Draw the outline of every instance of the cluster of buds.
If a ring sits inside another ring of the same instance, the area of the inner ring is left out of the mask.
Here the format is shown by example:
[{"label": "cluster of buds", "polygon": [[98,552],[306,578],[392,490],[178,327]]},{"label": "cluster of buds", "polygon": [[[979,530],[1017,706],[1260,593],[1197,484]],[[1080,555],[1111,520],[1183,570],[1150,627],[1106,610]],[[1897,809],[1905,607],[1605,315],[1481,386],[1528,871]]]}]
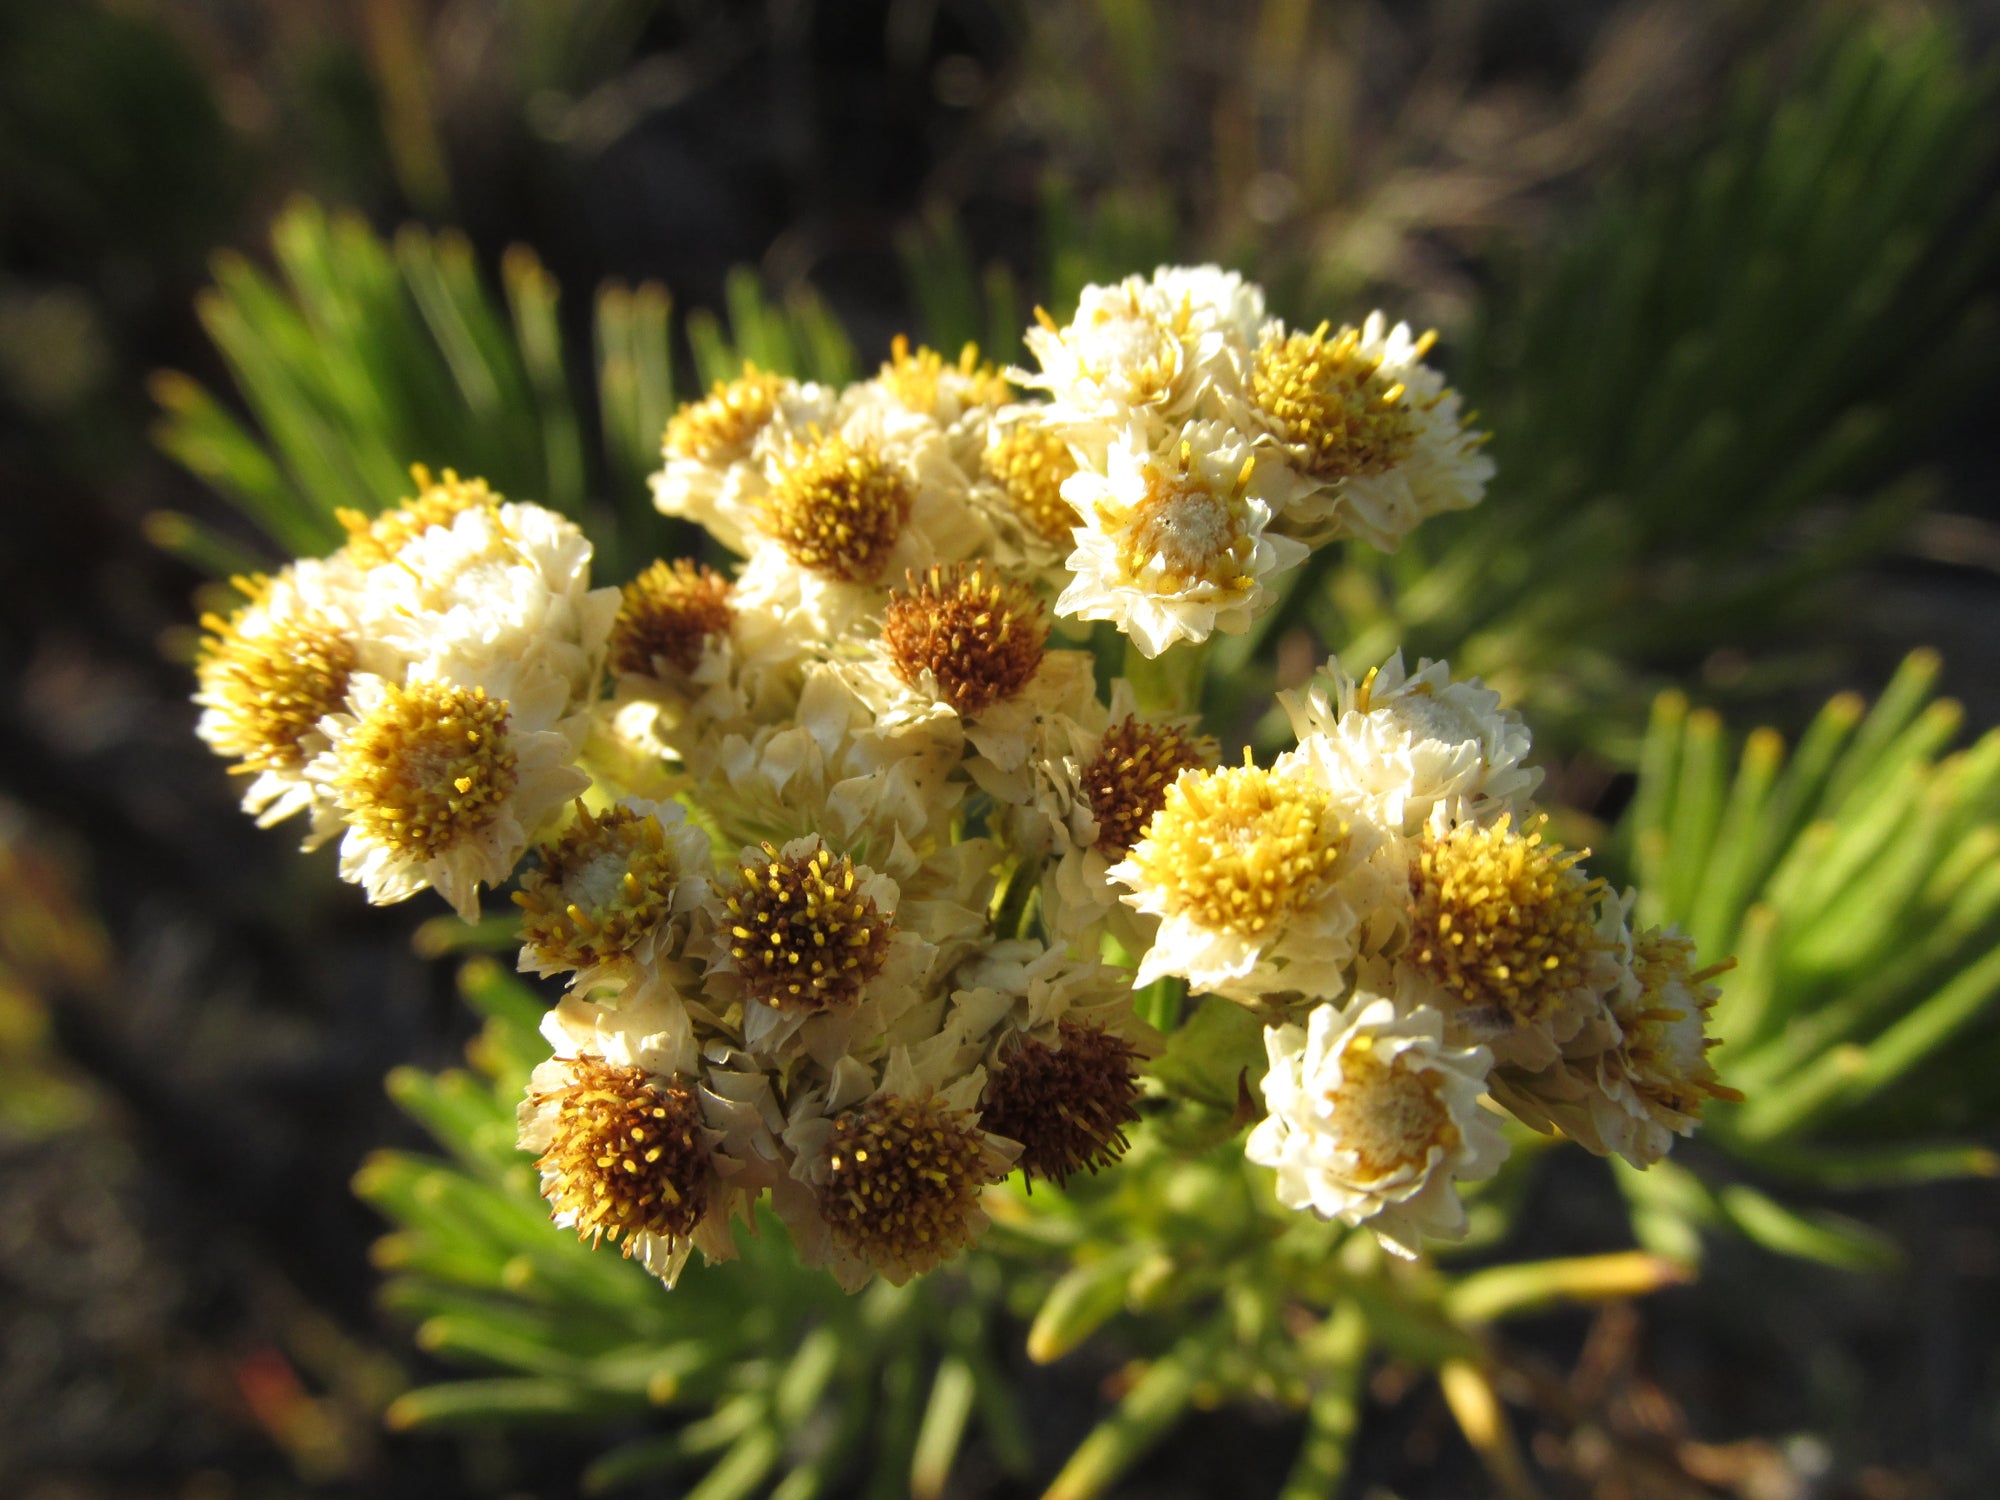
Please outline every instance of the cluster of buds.
[{"label": "cluster of buds", "polygon": [[855,1288],[877,1274],[899,1283],[958,1254],[983,1231],[983,1190],[1014,1172],[1054,1183],[1120,1156],[1162,1038],[1134,1011],[1133,990],[1164,976],[1253,1007],[1267,1024],[1266,1116],[1246,1143],[1288,1205],[1370,1227],[1399,1250],[1463,1228],[1457,1183],[1491,1173],[1504,1153],[1500,1111],[1645,1164],[1718,1092],[1702,1029],[1716,992],[1679,936],[1629,932],[1627,905],[1547,839],[1532,810],[1527,731],[1492,693],[1429,662],[1351,677],[1336,661],[1284,702],[1298,741],[1270,767],[1223,765],[1198,725],[1097,677],[1086,622],[1109,621],[1145,659],[1250,627],[1313,548],[1346,538],[1389,549],[1425,516],[1478,502],[1492,466],[1407,326],[1289,331],[1250,283],[1213,268],[1173,268],[1086,291],[1074,320],[1028,330],[1033,372],[897,344],[876,377],[837,391],[750,367],[672,416],[653,490],[660,511],[699,523],[738,560],[725,572],[691,559],[656,562],[621,590],[589,588],[589,542],[565,519],[447,475],[376,519],[351,518],[341,551],[244,584],[249,602],[210,629],[200,664],[203,737],[253,778],[245,806],[265,822],[306,813],[309,847],[342,832],[342,873],[383,903],[434,885],[463,916],[518,873],[522,969],[563,984],[519,1118],[556,1220],[594,1243],[609,1239],[671,1284],[695,1248],[722,1260],[759,1202],[787,1223],[801,1256]]}]

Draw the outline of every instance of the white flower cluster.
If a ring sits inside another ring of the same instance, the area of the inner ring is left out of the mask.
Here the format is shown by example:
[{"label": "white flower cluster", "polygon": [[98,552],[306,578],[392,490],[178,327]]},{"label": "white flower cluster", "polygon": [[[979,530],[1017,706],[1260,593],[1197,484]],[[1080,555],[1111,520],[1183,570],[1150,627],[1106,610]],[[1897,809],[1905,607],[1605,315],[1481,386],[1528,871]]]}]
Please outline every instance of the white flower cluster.
[{"label": "white flower cluster", "polygon": [[1029,330],[1039,372],[1002,371],[898,343],[877,376],[837,391],[749,368],[670,420],[653,495],[662,512],[698,522],[741,560],[726,572],[689,560],[656,562],[621,590],[589,588],[590,545],[569,521],[450,475],[377,519],[350,517],[343,549],[246,584],[250,602],[210,629],[200,666],[203,737],[253,778],[245,805],[264,822],[306,812],[311,846],[343,830],[342,873],[385,902],[433,885],[466,917],[519,867],[520,969],[564,983],[519,1121],[558,1223],[621,1247],[671,1283],[694,1248],[721,1259],[759,1201],[844,1285],[914,1276],[957,1254],[983,1230],[982,1190],[1013,1170],[1052,1181],[1117,1159],[1160,1037],[1134,1012],[1132,989],[1162,976],[1257,1007],[1269,1024],[1268,1115],[1248,1141],[1288,1204],[1371,1227],[1402,1249],[1463,1224],[1455,1183],[1491,1173],[1503,1152],[1491,1105],[1647,1162],[1718,1092],[1700,1033],[1714,992],[1679,937],[1627,932],[1624,908],[1528,821],[1527,733],[1493,694],[1430,663],[1352,680],[1335,665],[1286,702],[1299,742],[1272,767],[1226,766],[1190,720],[1145,712],[1123,680],[1099,687],[1091,652],[1052,644],[1048,614],[1114,622],[1143,656],[1249,626],[1312,547],[1347,536],[1388,548],[1425,516],[1478,501],[1491,466],[1407,327],[1288,331],[1239,276],[1197,267],[1087,289],[1072,323]]}]

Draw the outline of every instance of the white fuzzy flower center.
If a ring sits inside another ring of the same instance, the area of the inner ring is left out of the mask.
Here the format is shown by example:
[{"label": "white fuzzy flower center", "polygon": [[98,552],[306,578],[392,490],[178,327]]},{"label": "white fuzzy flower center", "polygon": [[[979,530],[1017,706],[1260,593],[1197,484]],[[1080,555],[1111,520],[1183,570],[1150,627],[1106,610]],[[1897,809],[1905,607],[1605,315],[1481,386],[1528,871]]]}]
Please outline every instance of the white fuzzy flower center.
[{"label": "white fuzzy flower center", "polygon": [[1376,1181],[1404,1171],[1422,1172],[1433,1146],[1449,1152],[1459,1135],[1439,1091],[1440,1076],[1433,1070],[1416,1067],[1407,1052],[1385,1059],[1369,1037],[1357,1037],[1350,1041],[1339,1058],[1341,1077],[1315,1100],[1315,1111],[1332,1132],[1340,1148],[1354,1155],[1361,1178]]}]

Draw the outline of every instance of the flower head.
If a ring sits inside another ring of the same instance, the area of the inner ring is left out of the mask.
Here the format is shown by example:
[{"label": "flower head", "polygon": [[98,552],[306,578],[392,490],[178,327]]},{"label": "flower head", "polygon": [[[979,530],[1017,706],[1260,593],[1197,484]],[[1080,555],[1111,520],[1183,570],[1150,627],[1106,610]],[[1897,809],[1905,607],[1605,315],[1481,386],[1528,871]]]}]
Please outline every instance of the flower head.
[{"label": "flower head", "polygon": [[1063,485],[1063,495],[1082,517],[1068,566],[1074,576],[1055,604],[1058,615],[1111,620],[1150,658],[1179,641],[1204,641],[1212,632],[1240,633],[1277,598],[1269,583],[1308,555],[1304,545],[1267,530],[1273,510],[1265,477],[1243,436],[1221,423],[1196,422],[1182,429],[1156,451],[1142,428],[1127,427],[1109,449],[1104,472],[1081,470]]},{"label": "flower head", "polygon": [[1061,1183],[1076,1170],[1096,1171],[1122,1157],[1127,1145],[1125,1131],[1137,1121],[1139,1051],[1129,1040],[1104,1026],[1075,1015],[1057,1022],[1055,1038],[1046,1042],[1028,1033],[1015,1033],[1003,1042],[990,1070],[981,1100],[982,1124],[987,1131],[1022,1143],[1018,1165],[1027,1177]]},{"label": "flower head", "polygon": [[1244,1150],[1251,1161],[1277,1169],[1279,1202],[1352,1225],[1367,1223],[1387,1249],[1413,1257],[1423,1237],[1450,1239],[1462,1235],[1466,1219],[1454,1183],[1491,1176],[1507,1153],[1504,1142],[1477,1104],[1492,1060],[1484,1048],[1459,1049],[1445,1045],[1443,1016],[1427,1007],[1400,1014],[1393,1001],[1362,992],[1344,1008],[1321,1004],[1311,1012],[1305,1030],[1291,1024],[1266,1030],[1269,1070],[1261,1086],[1269,1114],[1251,1133]]}]

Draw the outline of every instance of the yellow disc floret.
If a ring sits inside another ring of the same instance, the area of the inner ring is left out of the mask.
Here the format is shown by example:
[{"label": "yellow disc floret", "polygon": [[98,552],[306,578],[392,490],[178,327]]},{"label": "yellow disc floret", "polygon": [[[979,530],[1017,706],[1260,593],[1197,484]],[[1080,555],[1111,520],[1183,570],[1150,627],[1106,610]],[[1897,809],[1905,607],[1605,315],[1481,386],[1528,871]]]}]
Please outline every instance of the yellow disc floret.
[{"label": "yellow disc floret", "polygon": [[1523,1026],[1547,1019],[1585,978],[1586,968],[1605,945],[1595,926],[1604,884],[1577,867],[1582,855],[1545,842],[1539,826],[1517,831],[1505,816],[1489,828],[1466,823],[1441,836],[1424,834],[1411,870],[1409,958],[1463,1006],[1494,1009]]},{"label": "yellow disc floret", "polygon": [[[212,614],[202,620],[206,634],[197,664],[201,701],[213,711],[204,728],[218,752],[237,759],[241,772],[300,771],[315,749],[308,740],[323,717],[342,708],[356,660],[355,642],[329,623],[306,616],[271,622],[263,630],[246,636],[241,628],[257,604],[252,603],[226,621]],[[257,580],[238,581],[255,598],[263,591]]]},{"label": "yellow disc floret", "polygon": [[344,552],[360,568],[373,568],[394,559],[406,544],[435,527],[449,527],[461,513],[477,508],[498,508],[504,498],[490,490],[484,478],[462,479],[448,467],[436,481],[421,463],[410,469],[419,494],[371,518],[351,509],[336,510],[336,517],[349,534]]},{"label": "yellow disc floret", "polygon": [[783,377],[759,370],[746,360],[742,375],[733,381],[717,381],[706,398],[683,404],[666,426],[663,445],[668,455],[717,465],[744,459],[755,439],[771,421],[787,383]]},{"label": "yellow disc floret", "polygon": [[786,858],[766,843],[764,862],[741,865],[739,890],[726,897],[730,950],[749,996],[780,1010],[811,1014],[851,1004],[886,962],[894,924],[859,887],[854,862],[821,847]]},{"label": "yellow disc floret", "polygon": [[985,473],[1003,490],[1010,505],[1030,531],[1051,544],[1069,543],[1080,517],[1060,493],[1063,483],[1079,468],[1067,442],[1050,428],[1023,421],[996,442],[981,457]]},{"label": "yellow disc floret", "polygon": [[682,672],[692,672],[701,660],[704,644],[710,637],[728,631],[733,617],[728,581],[717,571],[686,558],[670,562],[658,560],[623,588],[620,609],[610,636],[609,659],[614,672],[652,675],[661,660]]},{"label": "yellow disc floret", "polygon": [[1355,1154],[1357,1178],[1375,1182],[1402,1171],[1422,1172],[1434,1147],[1447,1156],[1459,1143],[1460,1133],[1440,1092],[1444,1076],[1434,1070],[1417,1067],[1407,1050],[1386,1059],[1372,1037],[1355,1036],[1339,1054],[1340,1082],[1325,1095],[1325,1117],[1333,1122],[1340,1148]]},{"label": "yellow disc floret", "polygon": [[1324,481],[1384,473],[1409,457],[1415,445],[1415,427],[1405,386],[1380,372],[1380,359],[1362,353],[1360,331],[1349,327],[1328,338],[1329,324],[1322,323],[1314,332],[1267,337],[1255,355],[1250,381],[1253,398],[1277,435],[1303,453],[1306,471]]},{"label": "yellow disc floret", "polygon": [[681,1238],[691,1234],[709,1207],[715,1176],[696,1097],[686,1084],[651,1078],[642,1069],[609,1065],[598,1058],[576,1058],[566,1087],[529,1095],[530,1104],[553,1110],[553,1140],[536,1164],[543,1177],[542,1193],[558,1217],[566,1215],[580,1237],[595,1247],[604,1239],[620,1242],[627,1257],[633,1253],[632,1236],[642,1232]]},{"label": "yellow disc floret", "polygon": [[484,829],[513,791],[517,781],[516,756],[509,742],[507,702],[490,700],[482,688],[463,688],[423,680],[406,687],[388,684],[381,702],[339,742],[336,793],[352,825],[371,840],[395,852],[425,861]]},{"label": "yellow disc floret", "polygon": [[756,516],[758,527],[802,567],[843,582],[867,584],[878,580],[908,518],[912,498],[905,480],[866,443],[852,444],[837,435],[791,451],[769,493],[760,502]]},{"label": "yellow disc floret", "polygon": [[657,817],[619,805],[596,817],[579,802],[576,820],[555,843],[542,849],[540,868],[525,875],[513,899],[523,910],[521,934],[524,947],[537,959],[569,969],[581,969],[624,955],[669,917],[679,877],[678,863]]},{"label": "yellow disc floret", "polygon": [[835,1117],[828,1152],[828,1174],[820,1196],[820,1209],[838,1246],[898,1278],[935,1268],[969,1243],[981,1188],[992,1179],[986,1150],[966,1115],[929,1099],[883,1096]]},{"label": "yellow disc floret", "polygon": [[1350,828],[1325,791],[1309,783],[1247,764],[1213,771],[1191,771],[1174,782],[1129,858],[1141,877],[1139,889],[1158,894],[1165,914],[1188,917],[1202,929],[1254,938],[1288,914],[1309,905],[1323,893],[1348,845]]},{"label": "yellow disc floret", "polygon": [[991,705],[1014,697],[1031,682],[1042,661],[1046,632],[1041,603],[1027,584],[990,575],[980,563],[933,566],[922,579],[909,574],[908,588],[892,591],[884,612],[882,643],[890,662],[903,683],[915,686],[926,669],[933,674],[941,698],[962,716],[976,716]]},{"label": "yellow disc floret", "polygon": [[892,342],[891,358],[881,367],[879,379],[902,406],[913,412],[935,415],[939,405],[940,387],[948,371],[962,381],[963,405],[995,407],[1006,403],[1013,394],[1007,382],[994,365],[981,361],[977,343],[965,343],[955,364],[948,366],[940,352],[920,345],[913,351],[906,335],[897,334]]}]

